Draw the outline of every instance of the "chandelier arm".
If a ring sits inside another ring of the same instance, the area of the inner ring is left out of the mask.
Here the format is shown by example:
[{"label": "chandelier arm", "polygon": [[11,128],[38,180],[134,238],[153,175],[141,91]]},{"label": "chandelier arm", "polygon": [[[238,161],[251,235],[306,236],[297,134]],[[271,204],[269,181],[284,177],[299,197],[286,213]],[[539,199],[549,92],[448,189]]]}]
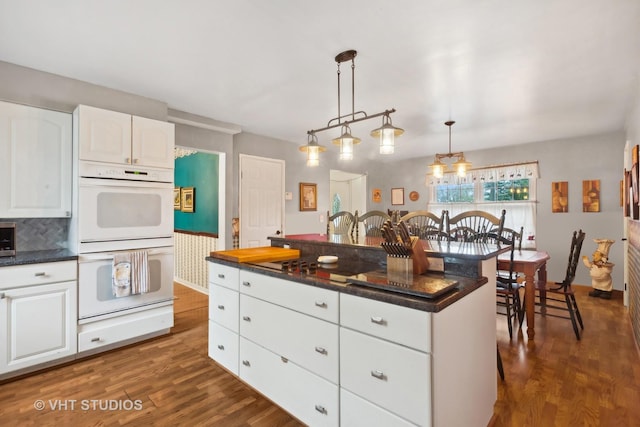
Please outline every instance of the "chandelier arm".
[{"label": "chandelier arm", "polygon": [[[378,117],[385,115],[389,115],[397,111],[393,108],[388,110],[371,115],[367,115],[364,111],[358,112],[356,113],[360,114],[361,113],[365,115],[365,117],[363,117],[348,121],[340,122],[332,125],[331,122],[341,119],[341,117],[337,117],[330,120],[328,125],[324,128],[320,128],[307,131],[307,134],[310,134],[324,131],[345,125],[350,125],[350,124],[359,122]],[[348,116],[349,114],[344,115]]]}]

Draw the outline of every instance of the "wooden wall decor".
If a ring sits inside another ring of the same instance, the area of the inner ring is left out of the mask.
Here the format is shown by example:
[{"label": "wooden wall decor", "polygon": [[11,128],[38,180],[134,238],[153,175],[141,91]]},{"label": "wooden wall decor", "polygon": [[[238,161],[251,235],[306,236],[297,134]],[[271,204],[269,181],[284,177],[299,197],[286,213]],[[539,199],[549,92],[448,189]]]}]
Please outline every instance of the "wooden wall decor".
[{"label": "wooden wall decor", "polygon": [[552,182],[552,213],[563,213],[568,212],[568,181],[563,181],[561,182]]},{"label": "wooden wall decor", "polygon": [[380,203],[382,200],[382,194],[381,189],[377,188],[376,188],[372,190],[372,201],[376,203]]},{"label": "wooden wall decor", "polygon": [[584,180],[582,184],[583,208],[583,212],[600,212],[600,180]]},{"label": "wooden wall decor", "polygon": [[631,196],[630,198],[631,204],[632,217],[635,221],[640,219],[640,199],[639,176],[638,177],[639,169],[639,165],[640,149],[639,145],[635,145],[632,150],[632,158],[631,181]]}]

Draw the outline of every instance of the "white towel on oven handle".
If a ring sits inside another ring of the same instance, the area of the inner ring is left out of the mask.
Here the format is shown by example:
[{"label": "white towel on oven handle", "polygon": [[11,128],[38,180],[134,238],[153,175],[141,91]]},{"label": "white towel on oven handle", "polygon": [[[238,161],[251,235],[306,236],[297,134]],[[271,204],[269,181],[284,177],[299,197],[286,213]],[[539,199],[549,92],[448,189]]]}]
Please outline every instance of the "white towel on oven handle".
[{"label": "white towel on oven handle", "polygon": [[131,295],[147,293],[150,291],[149,286],[149,280],[148,255],[147,251],[142,250],[138,251],[130,251],[131,267]]}]

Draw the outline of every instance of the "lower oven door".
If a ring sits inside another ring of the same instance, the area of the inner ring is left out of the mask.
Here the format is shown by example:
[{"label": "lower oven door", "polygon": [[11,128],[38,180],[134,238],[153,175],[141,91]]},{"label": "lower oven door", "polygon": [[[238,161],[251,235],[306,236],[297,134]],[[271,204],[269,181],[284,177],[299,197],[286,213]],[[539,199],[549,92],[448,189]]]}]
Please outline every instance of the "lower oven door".
[{"label": "lower oven door", "polygon": [[78,310],[79,320],[103,315],[173,300],[173,247],[138,249],[148,251],[148,274],[150,291],[146,293],[118,297],[114,295],[112,283],[113,257],[117,252],[104,252],[79,255],[78,292]]}]

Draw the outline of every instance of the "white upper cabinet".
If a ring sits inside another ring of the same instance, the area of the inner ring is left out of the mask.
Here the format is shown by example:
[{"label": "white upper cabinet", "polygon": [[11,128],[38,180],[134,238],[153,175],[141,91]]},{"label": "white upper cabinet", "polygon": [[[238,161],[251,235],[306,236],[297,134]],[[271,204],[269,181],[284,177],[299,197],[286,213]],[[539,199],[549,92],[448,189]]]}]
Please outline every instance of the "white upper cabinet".
[{"label": "white upper cabinet", "polygon": [[174,125],[170,123],[97,108],[83,105],[79,105],[74,114],[78,124],[79,159],[102,162],[164,168],[174,168],[174,148],[175,142]]},{"label": "white upper cabinet", "polygon": [[0,218],[63,217],[69,217],[71,213],[72,165],[72,114],[4,102],[0,102]]}]

